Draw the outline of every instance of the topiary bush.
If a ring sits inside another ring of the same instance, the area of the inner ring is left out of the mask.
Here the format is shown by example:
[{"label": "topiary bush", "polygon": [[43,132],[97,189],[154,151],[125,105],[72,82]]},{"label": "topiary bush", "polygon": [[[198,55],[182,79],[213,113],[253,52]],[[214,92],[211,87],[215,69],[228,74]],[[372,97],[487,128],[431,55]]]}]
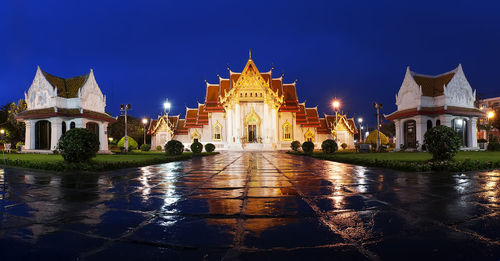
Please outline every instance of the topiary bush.
[{"label": "topiary bush", "polygon": [[460,149],[462,143],[460,138],[456,132],[452,128],[442,125],[436,126],[427,131],[424,136],[424,142],[428,151],[433,155],[433,160],[446,160],[451,159],[457,154]]},{"label": "topiary bush", "polygon": [[205,151],[208,152],[212,152],[216,149],[215,145],[211,143],[207,143],[205,146]]},{"label": "topiary bush", "polygon": [[338,146],[336,142],[335,141],[331,139],[328,139],[323,141],[321,147],[324,153],[329,154],[331,154],[338,150]]},{"label": "topiary bush", "polygon": [[149,144],[142,144],[140,147],[141,151],[146,151],[144,152],[150,151],[151,147]]},{"label": "topiary bush", "polygon": [[314,143],[309,141],[307,141],[302,144],[302,149],[304,153],[308,154],[312,154],[312,153],[314,150]]},{"label": "topiary bush", "polygon": [[197,142],[193,142],[190,147],[192,152],[196,154],[197,154],[201,153],[203,149],[203,145],[200,142],[196,141]]},{"label": "topiary bush", "polygon": [[184,147],[184,146],[180,141],[176,140],[171,140],[167,142],[165,146],[165,151],[167,155],[180,155],[183,153]]},{"label": "topiary bush", "polygon": [[[132,137],[128,136],[128,147],[129,151],[137,148],[138,147],[138,143]],[[118,141],[117,146],[120,148],[125,148],[125,137],[123,137]]]},{"label": "topiary bush", "polygon": [[[373,130],[368,136],[365,141],[365,143],[372,144],[372,147],[376,147],[377,141],[377,136],[378,130]],[[389,141],[387,137],[384,133],[380,132],[380,145],[385,145],[389,143]]]},{"label": "topiary bush", "polygon": [[156,150],[158,151],[162,151],[162,146],[158,145],[157,147],[156,145]]},{"label": "topiary bush", "polygon": [[73,128],[75,129],[68,130],[60,139],[58,143],[58,147],[62,156],[66,162],[88,162],[91,158],[95,157],[97,152],[98,152],[100,143],[96,135],[92,132],[86,129],[78,128]]},{"label": "topiary bush", "polygon": [[342,143],[341,146],[343,150],[344,148],[344,150],[349,146],[345,143]]},{"label": "topiary bush", "polygon": [[296,140],[297,141],[293,141],[291,144],[291,149],[294,151],[298,151],[301,146],[301,143],[300,142]]}]

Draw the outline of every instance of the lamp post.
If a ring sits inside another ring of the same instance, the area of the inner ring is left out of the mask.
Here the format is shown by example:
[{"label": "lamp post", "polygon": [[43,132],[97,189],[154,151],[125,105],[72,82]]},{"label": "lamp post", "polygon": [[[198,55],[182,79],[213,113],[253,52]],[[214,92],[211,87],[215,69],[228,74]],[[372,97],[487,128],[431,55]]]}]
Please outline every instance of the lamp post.
[{"label": "lamp post", "polygon": [[489,135],[490,129],[491,131],[492,125],[491,121],[495,116],[495,112],[493,111],[489,111],[487,115],[488,122],[487,133],[487,139],[488,143],[490,140]]},{"label": "lamp post", "polygon": [[143,118],[142,121],[144,128],[144,140],[143,144],[146,144],[146,131],[145,127],[146,129],[146,125],[148,122],[149,121],[145,118]]},{"label": "lamp post", "polygon": [[384,108],[382,107],[384,106],[380,103],[374,102],[373,105],[374,107],[377,111],[377,148],[375,149],[379,150],[380,146],[380,109]]},{"label": "lamp post", "polygon": [[[167,97],[166,100],[163,105],[164,109],[164,111],[166,118],[166,123],[169,131],[169,135],[170,134],[169,118],[168,115],[170,111],[171,107],[171,103],[169,101]],[[169,137],[168,138],[169,140],[172,138],[167,136],[169,136],[171,135],[166,136]]]},{"label": "lamp post", "polygon": [[337,134],[336,129],[338,122],[338,113],[340,105],[340,103],[335,97],[332,103],[332,106],[335,112],[335,125],[334,129],[335,133],[335,142],[338,142],[338,138]]},{"label": "lamp post", "polygon": [[[5,131],[6,130],[2,129],[0,131],[0,140],[4,140],[5,138]],[[3,148],[2,150],[4,165],[6,165],[5,152],[5,144],[3,144]]]},{"label": "lamp post", "polygon": [[362,133],[361,129],[362,131],[362,126],[363,118],[358,118],[359,128],[360,128],[359,135],[359,140],[361,143],[363,139],[362,138]]},{"label": "lamp post", "polygon": [[125,148],[124,148],[127,153],[128,151],[128,143],[127,120],[127,111],[131,109],[131,105],[129,104],[121,104],[121,111],[124,112],[125,120],[124,118],[125,127],[125,131],[124,144]]}]

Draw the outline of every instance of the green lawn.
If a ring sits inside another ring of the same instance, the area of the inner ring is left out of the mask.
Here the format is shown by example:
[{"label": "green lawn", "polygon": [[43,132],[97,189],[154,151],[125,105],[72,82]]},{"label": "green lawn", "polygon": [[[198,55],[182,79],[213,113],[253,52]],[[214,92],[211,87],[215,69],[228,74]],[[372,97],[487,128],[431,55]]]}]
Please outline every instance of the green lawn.
[{"label": "green lawn", "polygon": [[[88,171],[101,171],[125,168],[134,167],[138,167],[169,162],[189,159],[195,156],[204,156],[216,154],[217,153],[208,153],[204,152],[199,155],[195,155],[191,152],[186,152],[178,156],[168,156],[163,152],[154,151],[148,152],[135,151],[128,154],[98,155],[88,163],[65,163],[61,155],[47,154],[5,154],[6,165],[37,169],[60,171],[75,171],[79,170]],[[3,158],[0,154],[0,165],[3,165]]]},{"label": "green lawn", "polygon": [[[335,158],[347,159],[356,158],[354,159],[381,160],[408,161],[419,162],[423,162],[428,161],[432,159],[432,154],[425,152],[398,152],[376,153],[344,153],[340,152],[335,154]],[[492,151],[461,151],[455,156],[455,160],[463,160],[467,159],[485,161],[500,161],[500,151],[490,152]]]},{"label": "green lawn", "polygon": [[[436,162],[432,161],[432,154],[425,152],[396,152],[372,153],[337,152],[333,154],[324,154],[319,151],[315,151],[311,156],[315,158],[358,165],[379,167],[411,171],[449,171],[453,172],[479,170],[484,169],[496,169],[500,168],[500,152],[485,151],[471,152],[461,151],[455,156],[453,160]],[[301,152],[289,152],[292,154],[303,155]]]}]

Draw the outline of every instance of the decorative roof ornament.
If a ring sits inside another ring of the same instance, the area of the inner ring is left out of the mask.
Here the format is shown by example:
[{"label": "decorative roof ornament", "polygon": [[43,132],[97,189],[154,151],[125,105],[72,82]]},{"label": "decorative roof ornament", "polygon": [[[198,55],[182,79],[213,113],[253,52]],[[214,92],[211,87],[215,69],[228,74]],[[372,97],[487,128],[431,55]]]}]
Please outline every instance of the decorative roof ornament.
[{"label": "decorative roof ornament", "polygon": [[251,54],[251,50],[249,47],[249,60],[252,60]]}]

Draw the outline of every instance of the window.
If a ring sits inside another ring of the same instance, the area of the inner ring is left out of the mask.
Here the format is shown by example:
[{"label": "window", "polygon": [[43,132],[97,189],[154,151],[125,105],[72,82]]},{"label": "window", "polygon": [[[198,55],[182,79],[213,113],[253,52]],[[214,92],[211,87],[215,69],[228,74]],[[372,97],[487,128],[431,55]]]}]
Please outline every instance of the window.
[{"label": "window", "polygon": [[462,146],[464,147],[468,147],[468,128],[467,124],[468,124],[467,120],[459,118],[452,120],[452,127],[457,133],[461,139],[462,141]]},{"label": "window", "polygon": [[427,122],[427,131],[431,129],[433,126],[432,127],[432,122],[433,121],[429,120]]},{"label": "window", "polygon": [[216,141],[221,141],[222,139],[222,127],[219,122],[216,122],[213,129],[213,140]]},{"label": "window", "polygon": [[438,120],[440,119],[436,120],[436,126],[440,126],[441,124],[440,120]]},{"label": "window", "polygon": [[291,126],[289,122],[287,120],[283,125],[283,141],[291,141],[292,139],[291,130]]},{"label": "window", "polygon": [[304,135],[305,140],[307,141],[314,142],[314,134],[309,128],[308,130]]},{"label": "window", "polygon": [[63,120],[62,125],[62,134],[64,135],[66,132],[67,126],[66,128],[66,124]]},{"label": "window", "polygon": [[70,125],[70,129],[74,129],[75,127],[75,122],[71,122]]},{"label": "window", "polygon": [[191,134],[191,138],[192,142],[196,142],[201,140],[201,136],[195,129],[194,132]]}]

